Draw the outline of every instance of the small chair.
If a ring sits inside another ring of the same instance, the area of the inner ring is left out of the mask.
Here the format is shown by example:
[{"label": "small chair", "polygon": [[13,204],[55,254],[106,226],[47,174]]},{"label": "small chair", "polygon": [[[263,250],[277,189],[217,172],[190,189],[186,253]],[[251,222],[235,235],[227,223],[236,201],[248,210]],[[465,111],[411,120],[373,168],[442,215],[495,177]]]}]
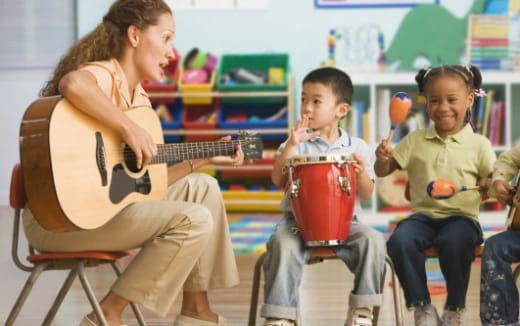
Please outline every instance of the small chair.
[{"label": "small chair", "polygon": [[[57,311],[76,277],[78,277],[96,316],[103,326],[108,325],[106,320],[85,273],[85,267],[91,267],[103,264],[110,264],[118,277],[121,273],[121,269],[117,261],[121,258],[131,255],[132,251],[119,251],[115,252],[103,251],[69,252],[36,252],[29,244],[29,254],[26,258],[30,265],[25,264],[20,260],[19,251],[20,215],[27,202],[24,186],[21,165],[16,163],[12,172],[10,188],[10,205],[14,210],[14,222],[12,244],[12,258],[15,264],[19,269],[31,273],[26,282],[7,318],[6,326],[13,325],[27,298],[33,286],[42,272],[48,270],[70,270],[70,271],[41,325],[51,325]],[[135,302],[130,304],[140,326],[146,325],[142,314]]]},{"label": "small chair", "polygon": [[[255,264],[252,285],[248,326],[256,326],[256,320],[261,274],[263,262],[266,256],[265,251],[257,260]],[[331,249],[326,247],[318,247],[313,250],[311,257],[307,263],[308,264],[319,263],[325,260],[335,259],[339,259]],[[401,304],[399,291],[393,291],[394,309],[396,321],[396,325],[401,326],[403,325],[403,316],[400,304]],[[385,258],[385,267],[381,282],[381,289],[384,289],[386,270],[387,266],[390,268],[392,280],[394,287],[399,284],[391,259],[387,255]],[[380,312],[380,307],[374,307],[373,312],[374,319],[373,320],[373,325],[377,326]]]}]

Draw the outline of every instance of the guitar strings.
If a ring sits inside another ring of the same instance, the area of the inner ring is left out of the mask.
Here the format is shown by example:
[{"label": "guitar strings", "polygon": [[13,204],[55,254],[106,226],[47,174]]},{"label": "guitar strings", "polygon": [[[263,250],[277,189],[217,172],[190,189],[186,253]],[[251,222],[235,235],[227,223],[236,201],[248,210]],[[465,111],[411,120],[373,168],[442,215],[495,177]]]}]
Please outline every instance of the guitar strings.
[{"label": "guitar strings", "polygon": [[[175,155],[184,159],[184,157],[188,158],[190,154],[200,154],[227,151],[225,154],[230,151],[235,149],[237,145],[240,145],[248,142],[243,140],[237,140],[239,141],[217,142],[210,142],[184,143],[158,144],[158,146],[160,153],[155,157],[161,157],[171,155]],[[134,152],[129,147],[125,146],[124,148],[118,150],[127,158],[135,158],[136,156]]]}]

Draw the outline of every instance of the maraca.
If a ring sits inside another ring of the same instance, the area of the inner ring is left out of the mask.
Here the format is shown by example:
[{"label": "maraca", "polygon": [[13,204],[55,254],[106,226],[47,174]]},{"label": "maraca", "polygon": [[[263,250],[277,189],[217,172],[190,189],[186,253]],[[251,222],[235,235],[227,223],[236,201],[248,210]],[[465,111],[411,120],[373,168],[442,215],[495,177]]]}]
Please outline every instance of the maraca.
[{"label": "maraca", "polygon": [[394,131],[397,125],[401,124],[405,121],[412,103],[411,102],[411,96],[404,92],[397,92],[392,98],[390,103],[389,112],[390,120],[392,125],[389,134],[387,138],[387,142],[390,142],[393,136]]},{"label": "maraca", "polygon": [[444,179],[437,179],[430,182],[427,187],[427,192],[430,197],[436,199],[447,199],[451,197],[459,192],[469,190],[480,190],[480,186],[466,186],[458,185],[454,182],[450,180]]}]

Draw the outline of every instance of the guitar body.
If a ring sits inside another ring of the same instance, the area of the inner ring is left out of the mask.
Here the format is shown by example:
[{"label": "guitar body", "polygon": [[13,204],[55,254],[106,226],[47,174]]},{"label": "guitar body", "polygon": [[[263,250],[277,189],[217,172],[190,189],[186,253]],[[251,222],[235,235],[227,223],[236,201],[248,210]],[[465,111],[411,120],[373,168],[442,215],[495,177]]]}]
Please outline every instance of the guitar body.
[{"label": "guitar body", "polygon": [[[103,225],[126,206],[136,201],[161,199],[164,195],[167,187],[167,163],[148,165],[144,170],[131,172],[125,163],[122,152],[123,146],[121,138],[111,130],[74,107],[69,101],[59,96],[38,99],[24,113],[20,131],[20,145],[21,161],[28,204],[36,220],[47,230],[57,232],[72,231],[82,229],[94,229]],[[126,112],[131,119],[150,132],[157,144],[164,143],[160,122],[155,112],[150,107],[138,107]]]}]

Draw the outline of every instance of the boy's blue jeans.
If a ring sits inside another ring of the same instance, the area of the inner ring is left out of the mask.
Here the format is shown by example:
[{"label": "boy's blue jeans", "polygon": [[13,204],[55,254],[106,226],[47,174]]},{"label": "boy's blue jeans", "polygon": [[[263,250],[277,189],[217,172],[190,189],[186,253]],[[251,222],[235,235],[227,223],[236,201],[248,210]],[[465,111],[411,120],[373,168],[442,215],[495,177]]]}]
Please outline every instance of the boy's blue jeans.
[{"label": "boy's blue jeans", "polygon": [[[296,320],[300,320],[299,305],[299,288],[303,272],[303,266],[310,256],[311,250],[304,247],[302,239],[298,233],[294,217],[288,215],[278,224],[275,231],[267,244],[267,255],[263,265],[265,278],[264,293],[264,304],[261,309],[261,316],[265,318],[274,318]],[[369,307],[382,305],[383,301],[382,291],[380,284],[385,262],[385,242],[381,233],[370,227],[353,220],[351,226],[347,244],[333,248],[339,258],[343,260],[348,267],[355,275],[354,287],[349,297],[349,305],[353,307]]]},{"label": "boy's blue jeans", "polygon": [[387,243],[388,254],[394,263],[395,269],[404,290],[406,303],[409,308],[431,303],[427,285],[424,249],[434,245],[438,252],[440,267],[446,281],[447,291],[446,310],[462,310],[465,306],[465,301],[471,268],[471,264],[475,257],[474,252],[475,246],[482,243],[482,231],[477,221],[468,217],[456,216],[434,219],[422,214],[417,213],[401,221]]},{"label": "boy's blue jeans", "polygon": [[519,325],[518,321],[519,309],[519,299],[518,290],[514,281],[512,273],[511,263],[520,261],[520,231],[506,231],[493,236],[486,240],[482,257],[481,272],[480,317],[483,325]]}]

